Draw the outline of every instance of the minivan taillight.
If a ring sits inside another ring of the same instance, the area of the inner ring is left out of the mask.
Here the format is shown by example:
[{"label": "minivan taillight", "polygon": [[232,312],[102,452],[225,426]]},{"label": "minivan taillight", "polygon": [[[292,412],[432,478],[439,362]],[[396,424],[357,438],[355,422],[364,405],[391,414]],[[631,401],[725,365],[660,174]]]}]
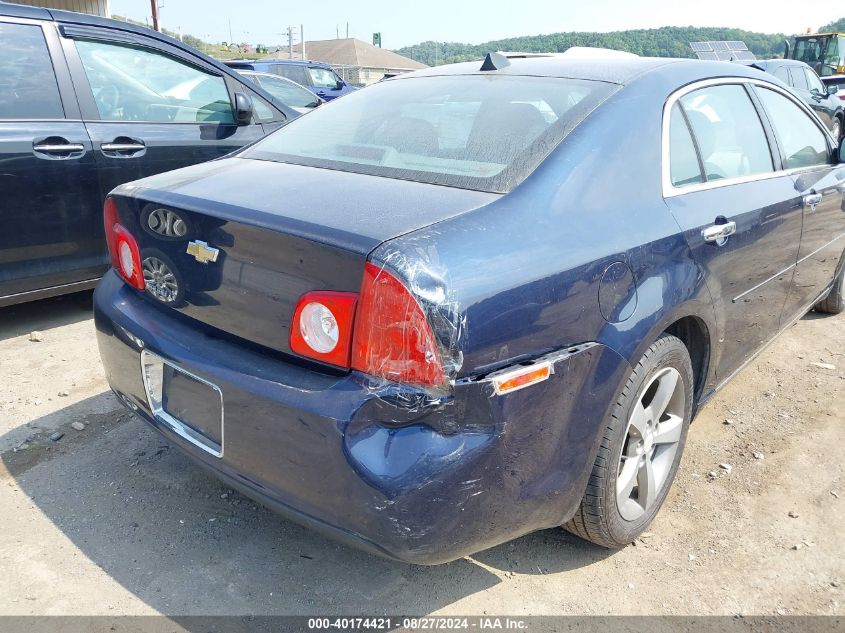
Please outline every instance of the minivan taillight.
[{"label": "minivan taillight", "polygon": [[439,387],[447,383],[435,338],[425,314],[419,303],[402,282],[385,270],[368,262],[365,268],[355,321],[351,364],[353,369],[393,381],[427,387]]},{"label": "minivan taillight", "polygon": [[119,223],[116,204],[112,198],[108,196],[104,205],[104,226],[107,244],[111,260],[113,266],[126,282],[142,292],[145,288],[140,251],[137,241],[128,230]]}]

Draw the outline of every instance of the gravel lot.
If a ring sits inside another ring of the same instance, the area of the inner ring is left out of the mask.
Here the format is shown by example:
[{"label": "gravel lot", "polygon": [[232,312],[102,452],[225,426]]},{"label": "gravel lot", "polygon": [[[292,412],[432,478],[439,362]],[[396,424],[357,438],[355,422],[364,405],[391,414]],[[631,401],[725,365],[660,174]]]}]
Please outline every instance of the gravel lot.
[{"label": "gravel lot", "polygon": [[[90,292],[0,310],[0,571],[0,614],[382,614],[845,614],[845,398],[845,318],[810,314],[791,328],[710,403],[694,422],[677,482],[650,533],[624,550],[612,554],[558,530],[543,531],[447,565],[426,568],[390,562],[341,546],[282,519],[205,475],[152,431],[124,411],[108,391],[99,362],[90,315]],[[40,342],[30,341],[31,330],[44,333]],[[57,430],[65,435],[55,443],[47,438]]]}]

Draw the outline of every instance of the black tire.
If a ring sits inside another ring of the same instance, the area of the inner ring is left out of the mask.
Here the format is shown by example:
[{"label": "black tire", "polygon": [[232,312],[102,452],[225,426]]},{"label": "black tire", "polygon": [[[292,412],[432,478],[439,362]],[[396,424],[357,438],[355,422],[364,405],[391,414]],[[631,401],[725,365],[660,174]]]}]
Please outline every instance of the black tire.
[{"label": "black tire", "polygon": [[[694,387],[693,371],[688,350],[678,338],[664,333],[650,346],[629,376],[608,421],[581,505],[573,518],[563,527],[577,536],[607,548],[621,548],[631,543],[645,530],[659,510],[675,477],[685,443],[693,408],[692,400]],[[628,438],[629,420],[636,404],[649,396],[645,390],[665,368],[673,368],[679,373],[685,392],[677,396],[678,402],[675,406],[683,412],[680,434],[672,463],[651,505],[644,509],[642,516],[632,520],[624,518],[618,506],[616,492],[623,448],[628,455]]]},{"label": "black tire", "polygon": [[845,311],[845,265],[843,265],[836,277],[832,288],[826,298],[816,304],[814,309],[818,312],[829,314],[839,314]]}]

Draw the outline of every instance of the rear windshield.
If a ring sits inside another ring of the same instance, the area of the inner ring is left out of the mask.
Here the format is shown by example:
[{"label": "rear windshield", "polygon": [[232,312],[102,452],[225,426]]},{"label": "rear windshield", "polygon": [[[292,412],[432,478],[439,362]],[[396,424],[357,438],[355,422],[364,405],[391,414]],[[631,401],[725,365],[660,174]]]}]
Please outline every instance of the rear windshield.
[{"label": "rear windshield", "polygon": [[466,75],[460,76],[424,77],[388,81],[357,91],[292,122],[245,151],[244,157],[326,168],[494,192],[508,192],[521,182],[584,117],[620,86],[603,82],[539,77]]}]

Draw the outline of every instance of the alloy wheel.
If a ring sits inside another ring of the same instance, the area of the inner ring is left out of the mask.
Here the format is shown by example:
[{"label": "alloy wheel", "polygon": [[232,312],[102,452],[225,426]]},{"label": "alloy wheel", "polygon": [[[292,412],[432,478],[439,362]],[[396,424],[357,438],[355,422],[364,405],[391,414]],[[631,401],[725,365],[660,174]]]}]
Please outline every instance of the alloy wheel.
[{"label": "alloy wheel", "polygon": [[616,491],[617,506],[620,514],[626,521],[634,521],[650,510],[660,497],[660,493],[667,482],[683,430],[686,398],[684,382],[676,369],[669,367],[659,370],[642,389],[629,418],[626,435],[617,470]]}]

